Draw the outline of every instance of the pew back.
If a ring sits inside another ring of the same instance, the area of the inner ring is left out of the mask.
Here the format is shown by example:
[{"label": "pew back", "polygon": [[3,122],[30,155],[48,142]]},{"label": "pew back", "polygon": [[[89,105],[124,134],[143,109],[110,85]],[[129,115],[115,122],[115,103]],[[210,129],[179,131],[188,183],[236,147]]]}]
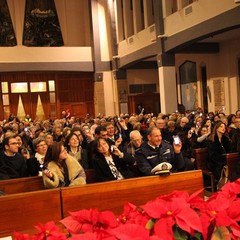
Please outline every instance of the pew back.
[{"label": "pew back", "polygon": [[[197,163],[197,165],[198,169],[202,169],[204,171],[209,171],[207,168],[206,164],[209,158],[208,153],[208,149],[206,148],[200,148],[194,150]],[[229,176],[231,176],[235,170],[237,165],[237,162],[240,161],[240,157],[238,153],[237,152],[235,153],[229,153],[224,155],[224,156],[226,160],[226,164],[228,167],[228,172]]]},{"label": "pew back", "polygon": [[117,214],[122,213],[124,204],[130,202],[136,205],[140,205],[163,194],[168,194],[175,190],[187,191],[190,194],[203,188],[203,184],[202,171],[198,170],[192,171],[171,174],[170,176],[156,176],[144,177],[115,181],[100,183],[96,183],[84,186],[61,188],[62,205],[63,217],[67,217],[70,211],[76,211],[82,209],[98,208],[101,211],[106,210],[110,210]]},{"label": "pew back", "polygon": [[12,235],[14,231],[26,232],[30,233],[33,229],[33,227],[39,223],[45,224],[49,221],[60,221],[62,216],[61,212],[60,189],[50,189],[52,190],[36,191],[25,193],[12,194],[3,196],[0,197],[0,237]]},{"label": "pew back", "polygon": [[[216,189],[214,177],[213,173],[209,170],[207,168],[207,162],[209,158],[208,153],[208,148],[200,148],[194,150],[197,164],[197,168],[202,170],[203,171],[203,175],[208,176],[210,177],[211,183],[211,190],[213,193]],[[232,175],[236,168],[238,160],[239,161],[240,161],[240,157],[238,153],[227,153],[229,154],[225,154],[224,156],[226,160],[226,164],[228,167],[228,178]]]},{"label": "pew back", "polygon": [[[42,177],[38,176],[32,176],[34,177],[29,177],[13,179],[5,180],[0,180],[0,190],[7,194],[11,194],[29,192],[34,191],[43,190],[45,189]],[[94,169],[87,169],[86,171],[85,169],[86,177],[87,184],[96,182],[95,172]]]},{"label": "pew back", "polygon": [[232,176],[232,175],[236,169],[236,167],[239,160],[240,162],[240,157],[238,153],[230,153],[226,154],[226,163],[228,167],[228,171],[229,177]]},{"label": "pew back", "polygon": [[0,190],[6,193],[6,194],[10,194],[19,193],[35,191],[44,189],[44,186],[42,178],[43,177],[37,176],[33,177],[29,177],[13,179],[5,180],[1,180],[0,183]]},{"label": "pew back", "polygon": [[206,148],[199,148],[194,150],[197,163],[197,168],[202,170],[204,171],[208,171],[207,167],[208,155],[208,149]]}]

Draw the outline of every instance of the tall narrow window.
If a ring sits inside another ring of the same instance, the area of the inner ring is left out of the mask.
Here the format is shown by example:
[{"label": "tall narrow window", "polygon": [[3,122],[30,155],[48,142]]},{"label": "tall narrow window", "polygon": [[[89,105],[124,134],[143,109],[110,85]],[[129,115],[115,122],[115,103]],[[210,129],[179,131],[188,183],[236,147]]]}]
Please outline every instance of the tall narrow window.
[{"label": "tall narrow window", "polygon": [[48,83],[49,92],[50,108],[50,113],[52,117],[55,117],[56,115],[56,102],[55,87],[55,81],[53,80],[49,80]]},{"label": "tall narrow window", "polygon": [[26,0],[25,15],[24,26],[23,41],[23,45],[28,46],[60,46],[64,45],[60,26],[54,0]]},{"label": "tall narrow window", "polygon": [[10,111],[10,106],[9,97],[8,82],[2,82],[1,84],[2,96],[3,108],[4,114],[4,118],[7,119],[8,115],[9,117]]},{"label": "tall narrow window", "polygon": [[8,7],[7,2],[6,0],[2,0],[1,2],[0,0],[0,46],[13,46],[17,45],[16,39],[12,22]]}]

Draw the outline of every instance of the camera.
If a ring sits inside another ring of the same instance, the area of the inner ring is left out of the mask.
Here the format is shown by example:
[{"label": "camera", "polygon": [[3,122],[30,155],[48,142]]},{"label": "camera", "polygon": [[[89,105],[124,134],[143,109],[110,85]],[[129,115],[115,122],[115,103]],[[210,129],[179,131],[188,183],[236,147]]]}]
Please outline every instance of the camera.
[{"label": "camera", "polygon": [[28,128],[24,128],[24,131],[27,132],[28,130]]},{"label": "camera", "polygon": [[119,138],[122,138],[122,134],[120,132],[119,134]]},{"label": "camera", "polygon": [[42,171],[47,170],[49,169],[43,164],[40,164],[40,168]]},{"label": "camera", "polygon": [[23,153],[25,154],[29,153],[28,152],[26,148],[23,148]]},{"label": "camera", "polygon": [[179,136],[175,135],[174,137],[173,135],[174,143],[175,144],[180,144],[180,140]]},{"label": "camera", "polygon": [[114,148],[112,144],[110,147],[110,151],[113,152],[116,150]]}]

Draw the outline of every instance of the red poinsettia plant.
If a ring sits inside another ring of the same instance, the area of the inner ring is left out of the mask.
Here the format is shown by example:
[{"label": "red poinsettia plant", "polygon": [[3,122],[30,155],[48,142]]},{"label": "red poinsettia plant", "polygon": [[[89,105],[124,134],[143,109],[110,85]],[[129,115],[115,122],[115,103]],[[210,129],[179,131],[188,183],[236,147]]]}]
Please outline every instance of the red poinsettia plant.
[{"label": "red poinsettia plant", "polygon": [[69,238],[73,240],[174,240],[172,239],[183,240],[191,239],[200,240],[213,240],[222,239],[226,240],[231,239],[235,240],[240,239],[240,179],[232,183],[228,183],[223,187],[221,191],[214,193],[208,200],[204,200],[200,195],[202,190],[191,195],[185,192],[175,191],[170,194],[159,197],[141,206],[136,206],[130,203],[126,203],[122,214],[116,218],[112,211],[105,211],[101,212],[95,209],[83,210],[75,212],[71,212],[69,216],[61,221],[67,230],[67,234],[62,232],[60,228],[56,226],[54,221],[34,227],[39,231],[33,237],[25,234],[15,233],[15,240],[63,240]]}]

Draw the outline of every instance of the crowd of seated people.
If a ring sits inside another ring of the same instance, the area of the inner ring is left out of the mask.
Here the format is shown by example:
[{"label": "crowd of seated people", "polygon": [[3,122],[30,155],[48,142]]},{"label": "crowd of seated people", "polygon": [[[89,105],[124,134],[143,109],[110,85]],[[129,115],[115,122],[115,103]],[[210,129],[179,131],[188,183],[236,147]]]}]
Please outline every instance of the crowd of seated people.
[{"label": "crowd of seated people", "polygon": [[[228,116],[221,112],[215,114],[211,113],[203,113],[199,107],[195,112],[165,114],[159,113],[156,117],[152,113],[122,114],[118,116],[105,116],[100,114],[95,119],[88,115],[82,120],[70,115],[63,115],[60,119],[39,121],[28,118],[21,120],[11,114],[8,120],[0,121],[0,180],[32,176],[43,176],[45,188],[83,184],[87,184],[84,169],[95,169],[97,181],[103,181],[118,180],[127,178],[153,175],[152,169],[164,161],[171,164],[170,172],[177,172],[197,169],[194,153],[194,149],[207,147],[209,154],[208,167],[213,173],[217,181],[220,177],[221,171],[225,164],[223,155],[232,152],[240,152],[240,110]],[[234,179],[240,177],[240,166],[237,166]],[[176,135],[181,140],[177,143],[172,140]]]}]

